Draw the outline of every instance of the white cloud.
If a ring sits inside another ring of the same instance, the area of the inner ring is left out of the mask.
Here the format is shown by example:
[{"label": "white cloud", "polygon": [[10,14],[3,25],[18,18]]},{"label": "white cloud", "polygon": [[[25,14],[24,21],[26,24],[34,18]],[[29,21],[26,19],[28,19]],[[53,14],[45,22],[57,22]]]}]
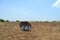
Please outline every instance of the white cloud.
[{"label": "white cloud", "polygon": [[57,0],[53,5],[53,7],[55,7],[59,8],[60,6],[60,0]]}]

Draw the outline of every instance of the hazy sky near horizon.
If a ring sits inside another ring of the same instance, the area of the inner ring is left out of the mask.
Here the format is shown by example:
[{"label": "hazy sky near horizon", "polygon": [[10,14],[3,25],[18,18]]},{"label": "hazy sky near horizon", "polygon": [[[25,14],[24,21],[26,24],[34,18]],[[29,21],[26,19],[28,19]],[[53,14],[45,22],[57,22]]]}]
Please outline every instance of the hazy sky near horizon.
[{"label": "hazy sky near horizon", "polygon": [[59,21],[60,19],[60,0],[0,0],[0,20],[1,18],[3,19],[14,20],[12,21],[16,20],[27,21]]}]

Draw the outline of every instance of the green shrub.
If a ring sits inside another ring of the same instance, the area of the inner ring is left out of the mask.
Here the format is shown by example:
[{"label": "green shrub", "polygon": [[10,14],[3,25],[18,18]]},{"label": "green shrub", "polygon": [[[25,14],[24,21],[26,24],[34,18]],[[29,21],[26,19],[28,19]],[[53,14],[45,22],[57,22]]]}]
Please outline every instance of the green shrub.
[{"label": "green shrub", "polygon": [[45,23],[49,23],[49,21],[44,21]]},{"label": "green shrub", "polygon": [[16,20],[16,22],[21,22],[18,20]]},{"label": "green shrub", "polygon": [[9,20],[4,21],[7,22],[9,22]]},{"label": "green shrub", "polygon": [[5,20],[1,19],[0,18],[0,22],[5,22]]}]

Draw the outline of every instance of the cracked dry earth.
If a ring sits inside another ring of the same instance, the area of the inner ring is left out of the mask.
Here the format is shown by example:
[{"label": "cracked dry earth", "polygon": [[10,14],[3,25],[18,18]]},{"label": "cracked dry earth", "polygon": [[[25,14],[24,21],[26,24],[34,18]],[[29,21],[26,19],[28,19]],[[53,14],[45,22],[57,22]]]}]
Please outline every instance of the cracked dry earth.
[{"label": "cracked dry earth", "polygon": [[21,30],[20,26],[19,28],[19,23],[15,22],[0,22],[0,40],[60,40],[60,22],[53,22],[49,23],[41,22],[30,22],[32,26],[31,30],[27,32],[26,30],[26,32]]}]

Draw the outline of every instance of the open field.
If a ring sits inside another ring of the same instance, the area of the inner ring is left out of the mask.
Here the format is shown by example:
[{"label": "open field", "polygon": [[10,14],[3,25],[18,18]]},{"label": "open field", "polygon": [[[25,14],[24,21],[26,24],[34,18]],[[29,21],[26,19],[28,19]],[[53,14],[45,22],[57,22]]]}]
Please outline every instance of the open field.
[{"label": "open field", "polygon": [[19,28],[19,23],[17,22],[0,22],[0,40],[60,40],[60,22],[49,22],[51,23],[47,22],[30,22],[32,26],[31,31],[27,32],[22,31],[20,27]]}]

